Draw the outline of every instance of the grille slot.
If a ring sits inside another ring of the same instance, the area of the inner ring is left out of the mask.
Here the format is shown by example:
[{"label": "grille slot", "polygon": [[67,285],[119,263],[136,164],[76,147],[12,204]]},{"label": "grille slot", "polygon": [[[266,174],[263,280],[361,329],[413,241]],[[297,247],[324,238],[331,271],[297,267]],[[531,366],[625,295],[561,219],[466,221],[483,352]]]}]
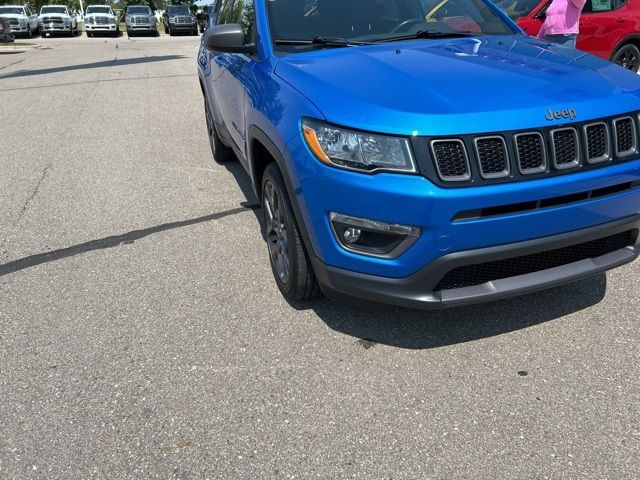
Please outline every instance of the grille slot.
[{"label": "grille slot", "polygon": [[546,156],[543,137],[540,133],[536,132],[517,134],[514,136],[516,147],[516,154],[519,168],[521,173],[525,175],[539,173],[546,170]]},{"label": "grille slot", "polygon": [[610,153],[608,129],[606,124],[602,122],[585,125],[584,128],[587,157],[587,161],[592,164],[606,161],[610,159]]},{"label": "grille slot", "polygon": [[614,127],[616,150],[617,156],[622,157],[628,156],[636,153],[636,138],[635,125],[631,117],[617,118],[613,123]]},{"label": "grille slot", "polygon": [[467,221],[482,218],[509,215],[524,212],[530,212],[546,208],[565,205],[586,200],[604,197],[640,188],[640,179],[639,181],[627,182],[593,190],[539,200],[489,207],[458,212],[452,219],[453,222]]},{"label": "grille slot", "polygon": [[573,128],[562,128],[562,129],[551,130],[551,138],[554,166],[560,170],[572,168],[578,165],[580,161],[579,156],[578,136],[576,130]]},{"label": "grille slot", "polygon": [[437,170],[441,179],[447,181],[462,181],[470,179],[470,171],[469,164],[464,143],[460,140],[452,139],[450,140],[436,140],[432,141],[431,146]]},{"label": "grille slot", "polygon": [[509,168],[508,153],[504,139],[500,136],[491,136],[489,137],[479,137],[474,140],[476,153],[479,164],[482,177],[487,179],[504,177],[509,175]]},{"label": "grille slot", "polygon": [[621,249],[630,245],[634,239],[636,231],[631,230],[595,240],[548,251],[512,258],[459,267],[448,272],[440,281],[434,290],[439,291],[480,285],[495,280],[508,278],[531,273],[537,272],[591,258],[595,258]]}]

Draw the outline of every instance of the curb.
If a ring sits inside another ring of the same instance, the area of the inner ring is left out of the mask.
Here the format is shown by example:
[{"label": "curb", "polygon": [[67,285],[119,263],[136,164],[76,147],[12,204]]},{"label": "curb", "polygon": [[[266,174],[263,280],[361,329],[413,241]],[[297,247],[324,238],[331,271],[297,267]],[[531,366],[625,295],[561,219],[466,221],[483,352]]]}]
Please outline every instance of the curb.
[{"label": "curb", "polygon": [[41,48],[41,44],[31,44],[11,43],[13,44],[4,45],[0,45],[0,52],[3,51],[26,50],[29,49],[36,49]]}]

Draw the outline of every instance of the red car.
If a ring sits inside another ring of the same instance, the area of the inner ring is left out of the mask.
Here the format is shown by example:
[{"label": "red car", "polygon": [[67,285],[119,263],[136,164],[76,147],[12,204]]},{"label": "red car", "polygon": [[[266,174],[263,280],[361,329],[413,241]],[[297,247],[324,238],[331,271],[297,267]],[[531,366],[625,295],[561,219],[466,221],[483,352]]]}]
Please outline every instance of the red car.
[{"label": "red car", "polygon": [[[580,31],[577,41],[577,48],[607,60],[610,60],[626,68],[637,72],[640,66],[640,0],[587,0],[580,21]],[[536,36],[540,29],[545,18],[546,11],[552,0],[495,0],[496,5],[503,9],[529,35]]]}]

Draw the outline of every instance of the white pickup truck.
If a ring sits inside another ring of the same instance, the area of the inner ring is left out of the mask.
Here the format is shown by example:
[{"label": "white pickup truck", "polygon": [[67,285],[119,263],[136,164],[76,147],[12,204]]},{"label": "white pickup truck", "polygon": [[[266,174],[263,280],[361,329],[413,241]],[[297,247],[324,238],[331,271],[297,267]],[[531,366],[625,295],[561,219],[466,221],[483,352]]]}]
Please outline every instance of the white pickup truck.
[{"label": "white pickup truck", "polygon": [[57,5],[46,5],[41,8],[38,20],[40,33],[43,37],[48,33],[68,33],[72,38],[78,31],[77,18],[75,14],[70,11],[67,6]]},{"label": "white pickup truck", "polygon": [[92,37],[97,33],[104,32],[110,33],[115,36],[119,36],[119,22],[111,7],[106,5],[91,5],[86,8],[84,20],[84,25],[87,36]]},{"label": "white pickup truck", "polygon": [[30,11],[29,7],[16,5],[6,5],[4,6],[0,6],[0,17],[4,18],[8,21],[10,29],[10,33],[15,34],[22,34],[30,38],[38,29],[38,17]]}]

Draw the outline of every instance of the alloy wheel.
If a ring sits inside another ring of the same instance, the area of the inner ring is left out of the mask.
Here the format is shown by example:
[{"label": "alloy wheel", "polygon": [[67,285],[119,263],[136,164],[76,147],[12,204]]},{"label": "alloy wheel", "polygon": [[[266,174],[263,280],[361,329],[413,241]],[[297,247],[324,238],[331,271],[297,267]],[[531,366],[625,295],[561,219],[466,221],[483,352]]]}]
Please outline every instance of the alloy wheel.
[{"label": "alloy wheel", "polygon": [[633,71],[637,71],[640,66],[640,57],[635,49],[630,47],[626,47],[617,54],[616,63],[625,68]]},{"label": "alloy wheel", "polygon": [[265,216],[267,240],[270,257],[273,268],[280,281],[284,284],[288,283],[290,270],[289,257],[288,234],[282,196],[270,180],[264,185],[263,202],[265,210]]}]

